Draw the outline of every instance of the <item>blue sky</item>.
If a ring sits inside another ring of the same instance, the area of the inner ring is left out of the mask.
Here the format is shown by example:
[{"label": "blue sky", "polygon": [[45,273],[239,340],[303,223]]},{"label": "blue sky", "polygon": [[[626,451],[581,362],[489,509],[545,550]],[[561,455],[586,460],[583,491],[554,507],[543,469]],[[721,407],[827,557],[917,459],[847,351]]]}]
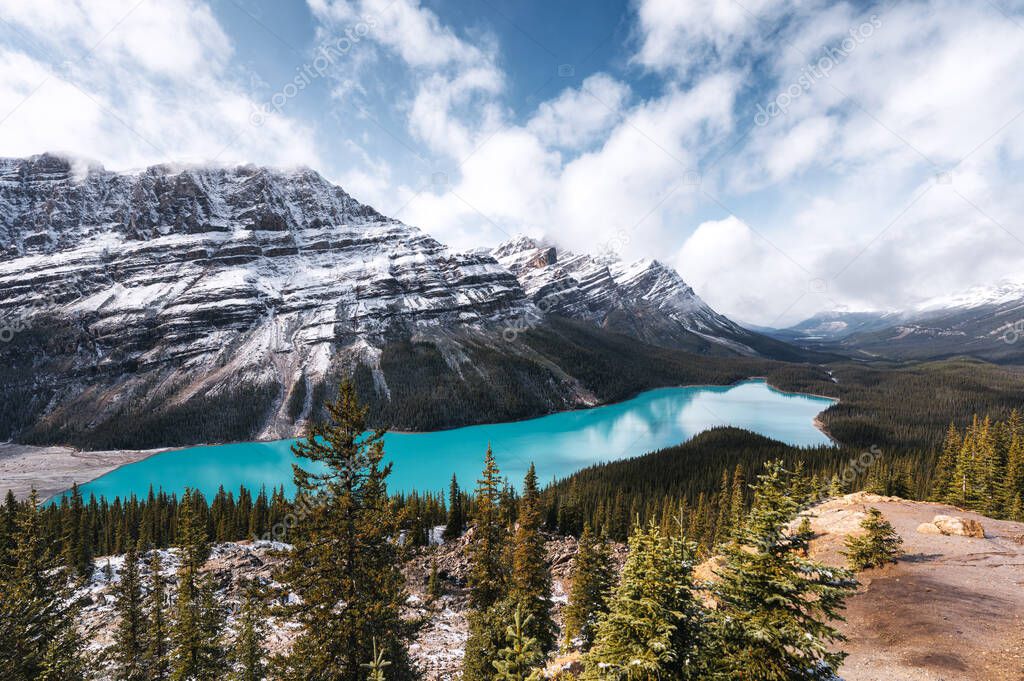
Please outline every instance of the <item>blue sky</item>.
[{"label": "blue sky", "polygon": [[614,252],[624,258],[657,258],[675,267],[711,305],[743,321],[783,326],[822,309],[901,309],[952,291],[1022,276],[1024,195],[1019,190],[1024,142],[1024,1],[913,0],[874,2],[795,0],[633,0],[626,2],[456,0],[35,0],[0,0],[0,154],[14,157],[54,150],[120,170],[159,163],[309,165],[359,198],[459,249],[495,244],[519,232],[542,236],[570,249]]}]

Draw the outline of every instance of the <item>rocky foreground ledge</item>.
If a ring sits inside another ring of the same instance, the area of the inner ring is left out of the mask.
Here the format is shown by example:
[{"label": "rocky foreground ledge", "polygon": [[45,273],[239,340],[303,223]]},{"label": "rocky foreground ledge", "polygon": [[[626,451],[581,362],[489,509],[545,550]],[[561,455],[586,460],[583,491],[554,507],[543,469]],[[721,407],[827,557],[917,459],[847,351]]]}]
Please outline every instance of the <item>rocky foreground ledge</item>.
[{"label": "rocky foreground ledge", "polygon": [[860,573],[861,590],[847,602],[846,623],[839,628],[850,640],[842,647],[850,654],[841,672],[845,681],[1020,681],[1024,663],[1024,523],[999,521],[951,506],[886,497],[861,492],[825,502],[816,508],[812,528],[818,535],[810,547],[814,558],[838,565],[845,537],[856,531],[867,507],[878,508],[903,538],[906,555],[895,565]]},{"label": "rocky foreground ledge", "polygon": [[[944,505],[857,493],[826,501],[814,508],[812,556],[829,564],[842,565],[845,537],[857,532],[868,507],[879,508],[903,538],[906,554],[897,564],[860,573],[861,589],[848,601],[847,622],[840,627],[849,640],[843,647],[849,654],[841,676],[848,681],[1020,681],[1024,662],[1024,523],[999,521]],[[410,652],[428,679],[456,679],[466,638],[466,613],[468,605],[466,546],[469,537],[418,550],[404,567],[410,594],[406,616],[426,622]],[[240,580],[256,577],[269,580],[287,545],[266,541],[217,544],[205,569],[214,574],[222,601],[229,610],[229,628],[241,598]],[[122,557],[98,558],[92,579],[80,592],[92,603],[84,611],[83,626],[96,648],[109,644],[115,622],[112,586],[119,579]],[[550,537],[546,546],[552,570],[556,621],[560,622],[570,585],[569,576],[577,545],[575,538]],[[267,647],[272,651],[284,650],[295,633],[287,622],[273,621]],[[431,603],[426,591],[432,563],[436,565],[446,593]],[[174,549],[161,552],[172,592],[178,558]],[[964,534],[920,531],[920,526],[935,523],[938,515],[940,526],[965,528]],[[616,545],[613,552],[620,567],[625,558],[625,546]],[[558,659],[556,666],[572,666],[573,656]],[[713,558],[698,573],[713,570]],[[981,527],[983,537],[967,536]],[[143,560],[143,576],[148,575],[148,564]]]}]

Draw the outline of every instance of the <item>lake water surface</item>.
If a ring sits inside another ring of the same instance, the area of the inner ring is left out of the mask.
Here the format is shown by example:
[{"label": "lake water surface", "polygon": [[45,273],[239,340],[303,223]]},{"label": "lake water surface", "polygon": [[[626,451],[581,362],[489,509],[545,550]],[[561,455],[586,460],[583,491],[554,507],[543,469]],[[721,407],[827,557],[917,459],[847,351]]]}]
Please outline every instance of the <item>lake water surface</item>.
[{"label": "lake water surface", "polygon": [[[833,403],[831,399],[779,392],[760,380],[750,380],[731,386],[701,386],[655,389],[620,403],[550,415],[534,419],[422,433],[389,433],[385,439],[386,458],[395,464],[388,486],[392,491],[445,490],[454,472],[465,489],[473,488],[480,471],[488,442],[503,473],[518,484],[532,460],[543,483],[592,464],[630,457],[680,443],[711,427],[729,425],[747,429],[793,445],[808,446],[830,444],[830,440],[812,424],[815,416]],[[220,485],[236,492],[241,484],[255,491],[284,484],[287,493],[293,493],[291,463],[299,461],[290,453],[291,440],[194,447],[161,453],[116,470],[81,487],[82,493],[108,496],[146,495],[150,486],[179,493],[187,486],[199,489],[210,499]]]}]

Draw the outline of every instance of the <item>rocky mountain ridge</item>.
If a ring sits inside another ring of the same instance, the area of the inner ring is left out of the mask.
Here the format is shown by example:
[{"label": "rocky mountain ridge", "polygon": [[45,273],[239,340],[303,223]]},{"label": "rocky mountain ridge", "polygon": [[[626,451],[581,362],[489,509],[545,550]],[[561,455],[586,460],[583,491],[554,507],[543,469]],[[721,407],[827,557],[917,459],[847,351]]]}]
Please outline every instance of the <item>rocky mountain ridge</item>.
[{"label": "rocky mountain ridge", "polygon": [[594,255],[572,253],[544,240],[519,235],[499,245],[490,252],[496,260],[517,276],[527,295],[543,311],[590,322],[602,328],[638,338],[654,345],[684,348],[699,352],[731,352],[744,355],[762,355],[791,359],[791,349],[764,336],[744,328],[709,307],[674,269],[649,258],[626,263],[613,254]]},{"label": "rocky mountain ridge", "polygon": [[[525,244],[457,254],[417,228],[382,215],[309,169],[279,170],[247,166],[229,168],[156,166],[128,174],[82,165],[51,154],[22,159],[0,159],[0,385],[12,399],[0,408],[0,439],[119,448],[290,436],[299,431],[340,377],[352,375],[384,420],[406,427],[440,427],[478,420],[517,417],[599,402],[609,397],[563,360],[579,342],[608,354],[621,333],[649,344],[632,348],[634,354],[658,354],[662,348],[722,356],[799,356],[799,351],[743,329],[705,305],[674,271],[654,261],[626,264],[564,253],[552,267],[527,267]],[[529,333],[544,335],[544,348],[522,342]],[[555,307],[545,304],[562,282]],[[163,435],[133,436],[144,428]],[[457,412],[483,404],[474,415]]]}]

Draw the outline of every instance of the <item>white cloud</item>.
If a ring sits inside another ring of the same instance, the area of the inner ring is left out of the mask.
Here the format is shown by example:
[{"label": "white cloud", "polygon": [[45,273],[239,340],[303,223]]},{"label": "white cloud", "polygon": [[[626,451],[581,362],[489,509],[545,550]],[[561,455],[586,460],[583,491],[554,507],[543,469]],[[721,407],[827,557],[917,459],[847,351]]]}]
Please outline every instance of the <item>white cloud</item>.
[{"label": "white cloud", "polygon": [[757,156],[764,165],[751,165],[747,177],[751,187],[766,183],[775,183],[790,178],[812,165],[827,167],[832,154],[830,146],[836,131],[837,123],[833,118],[826,116],[817,116],[798,120],[791,128],[774,137],[758,139],[757,143],[766,145]]},{"label": "white cloud", "polygon": [[[496,45],[486,40],[480,45],[465,41],[443,24],[435,13],[417,0],[309,0],[310,9],[322,22],[321,32],[325,34],[343,32],[356,21],[365,20],[374,27],[366,38],[397,59],[413,74],[414,94],[406,101],[388,102],[406,108],[409,132],[433,151],[460,159],[472,151],[473,127],[493,125],[500,114],[492,98],[504,89],[504,74],[496,65]],[[375,78],[364,68],[355,77]],[[339,96],[351,88],[346,87],[338,91]]]},{"label": "white cloud", "polygon": [[134,69],[142,68],[154,74],[175,78],[187,77],[198,69],[220,69],[231,54],[230,42],[207,5],[181,0],[139,4],[132,0],[35,0],[31,2],[16,0],[0,0],[0,12],[8,22],[33,33],[35,39],[47,45],[49,49],[69,53],[87,53],[89,57],[111,64],[131,63]]},{"label": "white cloud", "polygon": [[724,310],[744,321],[770,325],[784,323],[804,317],[825,306],[833,307],[829,292],[818,277],[806,270],[801,262],[782,250],[766,236],[757,233],[737,217],[729,215],[725,219],[702,222],[683,244],[671,262],[709,305]]},{"label": "white cloud", "polygon": [[625,258],[652,254],[652,245],[679,238],[668,219],[697,199],[691,176],[698,163],[694,150],[729,128],[736,82],[734,74],[717,75],[688,90],[674,89],[664,97],[640,103],[616,113],[616,120],[602,145],[566,159],[546,135],[553,128],[538,128],[535,118],[525,126],[506,124],[496,130],[466,128],[476,150],[461,167],[450,191],[421,194],[410,200],[403,217],[461,248],[495,243],[519,232],[544,234],[565,246],[585,251],[613,245]]},{"label": "white cloud", "polygon": [[[1005,230],[1024,239],[1023,200],[1014,188],[1020,180],[1024,125],[1007,123],[1024,108],[1024,82],[1014,76],[1024,62],[1024,43],[1019,26],[988,5],[950,0],[931,0],[851,13],[848,7],[789,15],[777,52],[768,53],[775,84],[755,97],[764,106],[808,73],[807,68],[868,23],[870,36],[847,47],[827,75],[812,78],[784,112],[761,126],[753,125],[756,108],[749,108],[741,123],[751,133],[721,165],[722,192],[730,206],[754,200],[751,226],[769,237],[827,283],[829,299],[859,307],[901,307],[920,299],[997,280],[1018,271],[1024,245]],[[744,283],[729,291],[729,280],[719,280],[709,298],[725,309],[766,324],[775,313],[770,306],[760,313]],[[721,260],[726,271],[735,260],[704,239],[686,244],[687,266],[696,266],[697,242],[707,246],[709,259]],[[771,257],[759,277],[773,294],[786,277]],[[796,309],[784,321],[796,321]]]},{"label": "white cloud", "polygon": [[[168,160],[241,161],[282,165],[303,162],[328,169],[350,192],[460,248],[492,244],[515,232],[544,233],[572,248],[591,250],[611,242],[627,257],[676,254],[675,263],[702,296],[725,312],[753,322],[795,321],[798,316],[838,304],[887,307],[997,279],[1019,269],[1024,237],[1024,197],[1017,189],[1024,173],[1024,106],[1023,2],[999,4],[1017,23],[989,4],[958,0],[929,0],[873,6],[817,0],[636,0],[633,69],[592,75],[527,111],[512,105],[499,41],[491,32],[455,30],[419,0],[308,0],[322,40],[370,19],[374,28],[331,74],[335,98],[356,98],[389,134],[370,127],[370,139],[345,143],[347,127],[334,143],[346,162],[334,161],[290,109],[267,117],[262,128],[247,124],[256,101],[230,74],[237,74],[235,47],[206,4],[196,0],[132,3],[107,0],[0,2],[5,20],[32,39],[0,41],[0,118],[0,154],[21,155],[48,150],[73,151],[121,168]],[[756,126],[754,113],[794,85],[799,89],[782,114]],[[826,54],[832,62],[826,74],[807,76]],[[844,41],[868,23],[872,30],[847,47]],[[342,127],[354,118],[348,109],[333,120]],[[428,181],[438,170],[448,175],[448,185]]]},{"label": "white cloud", "polygon": [[544,143],[550,146],[574,149],[585,147],[600,139],[619,118],[630,94],[629,86],[603,73],[599,73],[585,79],[579,88],[567,88],[555,99],[541,103],[526,127]]},{"label": "white cloud", "polygon": [[249,116],[259,105],[225,73],[232,46],[207,6],[185,0],[168,0],[159,3],[81,2],[66,4],[6,2],[4,17],[33,38],[31,44],[42,48],[32,52],[0,45],[0,119],[0,153],[14,157],[54,150],[89,157],[113,168],[132,168],[167,161],[321,165],[310,132],[293,119],[279,115],[268,117],[262,127],[253,127]]},{"label": "white cloud", "polygon": [[489,52],[461,39],[448,27],[443,25],[434,12],[422,6],[418,0],[309,0],[309,5],[314,14],[323,21],[338,27],[360,20],[372,19],[375,25],[374,40],[396,52],[408,66],[417,67],[439,68],[454,64],[467,65],[478,65],[489,60]]},{"label": "white cloud", "polygon": [[[411,133],[435,151],[450,157],[461,160],[473,151],[474,126],[491,127],[500,114],[494,104],[485,97],[498,93],[501,88],[501,79],[493,69],[471,67],[453,76],[434,74],[422,80],[409,111],[409,128]],[[465,114],[461,115],[471,104],[476,104],[478,116],[474,119]]]},{"label": "white cloud", "polygon": [[705,67],[710,64],[727,63],[752,41],[773,24],[773,11],[783,4],[782,0],[746,0],[742,3],[731,0],[642,0],[637,7],[641,45],[635,61],[654,69],[673,69],[685,74],[698,67]]}]

